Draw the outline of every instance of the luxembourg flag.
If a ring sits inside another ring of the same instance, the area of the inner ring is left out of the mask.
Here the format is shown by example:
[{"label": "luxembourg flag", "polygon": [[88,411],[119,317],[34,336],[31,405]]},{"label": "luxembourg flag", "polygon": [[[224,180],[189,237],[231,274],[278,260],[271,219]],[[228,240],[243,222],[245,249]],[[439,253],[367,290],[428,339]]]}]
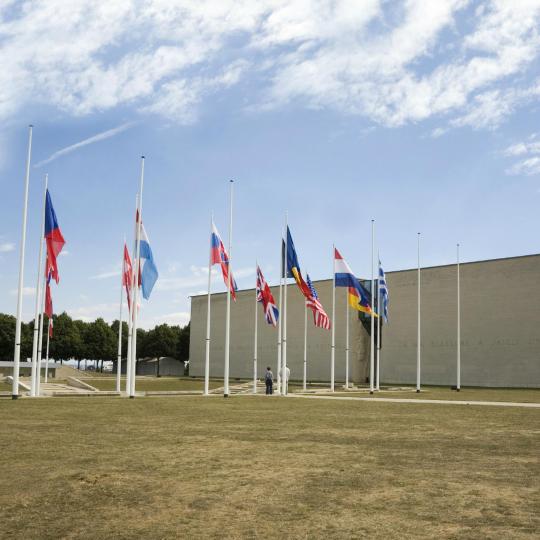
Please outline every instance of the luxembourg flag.
[{"label": "luxembourg flag", "polygon": [[59,277],[57,263],[57,258],[63,248],[65,241],[59,227],[55,211],[52,204],[52,200],[48,189],[46,192],[45,217],[45,236],[47,251],[45,274],[49,280],[51,275],[57,284],[59,281]]},{"label": "luxembourg flag", "polygon": [[[226,251],[218,231],[214,223],[212,221],[211,248],[210,246],[211,252],[210,257],[211,261],[211,265],[220,264],[225,285],[228,286],[229,282],[229,257]],[[239,289],[238,288],[231,271],[230,282],[231,280],[231,293],[232,297],[236,302],[236,296],[235,292]]]},{"label": "luxembourg flag", "polygon": [[353,273],[346,261],[343,258],[338,250],[334,247],[335,251],[334,261],[335,283],[336,287],[348,287],[348,301],[350,306],[360,311],[371,314],[372,310],[370,302],[370,296],[368,292],[362,285]]},{"label": "luxembourg flag", "polygon": [[153,288],[158,278],[158,271],[154,261],[152,252],[147,234],[143,224],[141,221],[140,236],[140,258],[139,279],[142,289],[143,298],[147,300],[149,299]]}]

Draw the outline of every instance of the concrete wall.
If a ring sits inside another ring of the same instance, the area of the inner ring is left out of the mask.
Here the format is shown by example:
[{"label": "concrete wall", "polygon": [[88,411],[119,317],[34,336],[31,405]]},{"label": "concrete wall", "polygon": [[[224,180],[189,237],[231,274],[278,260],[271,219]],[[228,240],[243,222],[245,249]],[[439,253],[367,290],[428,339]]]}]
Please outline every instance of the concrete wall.
[{"label": "concrete wall", "polygon": [[[232,302],[231,313],[230,375],[234,378],[251,378],[253,373],[254,333],[255,302],[253,289],[237,292],[237,302]],[[303,375],[304,319],[304,300],[296,285],[291,283],[288,287],[287,336],[287,363],[291,370],[291,380],[301,380]],[[312,381],[326,381],[330,380],[331,331],[314,327],[312,314],[308,311],[308,347],[307,378]],[[201,376],[204,372],[207,302],[207,296],[192,297],[191,310],[190,361],[190,375]],[[212,322],[211,327],[210,376],[223,376],[226,293],[212,294],[211,316]],[[364,383],[367,371],[368,336],[356,315],[349,310],[350,324],[350,366],[351,380]],[[265,322],[261,304],[258,308],[258,377],[263,378],[266,367],[270,366],[275,374],[277,365],[277,329]],[[336,317],[338,323],[336,329],[335,375],[337,381],[345,381],[345,319],[346,309],[344,289],[338,289],[336,297]],[[315,282],[321,302],[330,317],[332,308],[332,280]],[[272,293],[277,303],[279,296],[279,287],[272,287]]]},{"label": "concrete wall", "polygon": [[[462,385],[521,387],[540,387],[540,255],[461,264],[462,334]],[[422,384],[452,385],[456,384],[456,265],[422,269]],[[412,383],[416,382],[417,280],[416,270],[387,272],[387,280],[390,293],[390,322],[382,331],[381,378],[382,383]],[[253,374],[254,290],[239,291],[237,303],[231,306],[231,342],[230,373],[232,377],[249,378]],[[304,314],[303,300],[295,285],[288,285],[288,360],[292,379],[302,379]],[[310,317],[308,328],[308,380],[329,381],[331,332],[315,328]],[[192,297],[190,353],[190,375],[204,375],[204,367],[207,296]],[[364,383],[368,374],[369,354],[369,336],[356,315],[350,312],[350,344],[351,380]],[[211,376],[223,376],[226,293],[212,295]],[[259,305],[259,347],[258,376],[262,377],[267,364],[275,371],[277,362],[277,330],[266,324]],[[345,289],[337,289],[336,328],[336,380],[344,380],[345,358]],[[327,312],[331,316],[332,280],[325,280],[314,283]],[[277,302],[280,288],[274,287],[272,291]]]},{"label": "concrete wall", "polygon": [[[540,255],[528,256],[462,264],[461,268],[462,360],[462,385],[514,387],[540,387]],[[423,269],[421,274],[422,312],[421,365],[422,383],[456,385],[457,320],[456,265]],[[387,273],[387,281],[390,293],[390,324],[382,329],[381,382],[412,383],[416,382],[417,312],[417,270]]]}]

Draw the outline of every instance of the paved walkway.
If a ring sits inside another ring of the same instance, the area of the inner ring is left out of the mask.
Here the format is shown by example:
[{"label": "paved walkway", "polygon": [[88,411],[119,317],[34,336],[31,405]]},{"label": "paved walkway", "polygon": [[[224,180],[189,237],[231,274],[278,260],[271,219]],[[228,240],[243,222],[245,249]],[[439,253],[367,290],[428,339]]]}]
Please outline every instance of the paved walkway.
[{"label": "paved walkway", "polygon": [[289,393],[289,397],[308,399],[350,400],[355,401],[383,402],[392,403],[437,404],[464,405],[494,406],[507,407],[540,408],[540,403],[498,402],[500,401],[469,401],[447,400],[422,399],[386,398],[352,397],[346,396],[335,397],[324,395],[302,395]]}]

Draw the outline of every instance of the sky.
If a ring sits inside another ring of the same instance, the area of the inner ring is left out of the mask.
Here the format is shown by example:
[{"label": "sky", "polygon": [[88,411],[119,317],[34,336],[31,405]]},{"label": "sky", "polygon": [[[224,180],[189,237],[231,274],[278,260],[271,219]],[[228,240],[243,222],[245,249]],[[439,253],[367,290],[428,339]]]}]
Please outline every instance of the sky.
[{"label": "sky", "polygon": [[[146,156],[142,216],[160,275],[150,300],[143,302],[139,321],[145,329],[164,322],[183,325],[189,321],[190,295],[206,292],[210,214],[227,244],[229,179],[235,180],[232,268],[240,288],[254,287],[256,260],[270,283],[277,283],[282,229],[287,215],[302,269],[314,279],[331,278],[333,242],[359,277],[371,275],[371,219],[375,220],[376,247],[386,271],[416,267],[417,232],[421,232],[421,264],[426,266],[455,263],[457,242],[461,244],[461,260],[470,261],[538,253],[540,202],[540,0],[478,1],[456,0],[210,0],[0,1],[0,312],[15,314],[28,125],[34,124],[29,198],[23,319],[33,319],[44,178],[46,173],[59,224],[67,242],[59,263],[61,282],[52,292],[55,310],[86,320],[118,318],[122,244],[133,245],[135,199],[139,182],[141,154]],[[211,290],[226,290],[216,267]]]}]

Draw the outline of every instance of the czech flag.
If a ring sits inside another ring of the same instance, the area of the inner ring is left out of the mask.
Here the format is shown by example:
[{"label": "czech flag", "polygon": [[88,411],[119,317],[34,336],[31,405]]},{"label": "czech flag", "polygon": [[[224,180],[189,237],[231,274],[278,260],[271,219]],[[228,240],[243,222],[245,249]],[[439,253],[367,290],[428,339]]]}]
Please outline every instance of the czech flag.
[{"label": "czech flag", "polygon": [[46,193],[45,216],[45,236],[47,251],[45,274],[49,280],[51,276],[58,284],[59,278],[57,263],[57,258],[63,248],[65,241],[60,230],[52,202],[48,189]]},{"label": "czech flag", "polygon": [[51,274],[49,273],[46,283],[45,298],[45,307],[44,312],[47,316],[49,321],[49,336],[52,337],[53,333],[53,308],[51,292],[50,287]]},{"label": "czech flag", "polygon": [[[225,285],[229,286],[229,257],[226,251],[218,231],[214,223],[212,221],[212,229],[210,247],[210,257],[211,265],[220,264]],[[238,288],[231,271],[230,282],[230,290],[233,300],[236,300],[236,292]]]}]

